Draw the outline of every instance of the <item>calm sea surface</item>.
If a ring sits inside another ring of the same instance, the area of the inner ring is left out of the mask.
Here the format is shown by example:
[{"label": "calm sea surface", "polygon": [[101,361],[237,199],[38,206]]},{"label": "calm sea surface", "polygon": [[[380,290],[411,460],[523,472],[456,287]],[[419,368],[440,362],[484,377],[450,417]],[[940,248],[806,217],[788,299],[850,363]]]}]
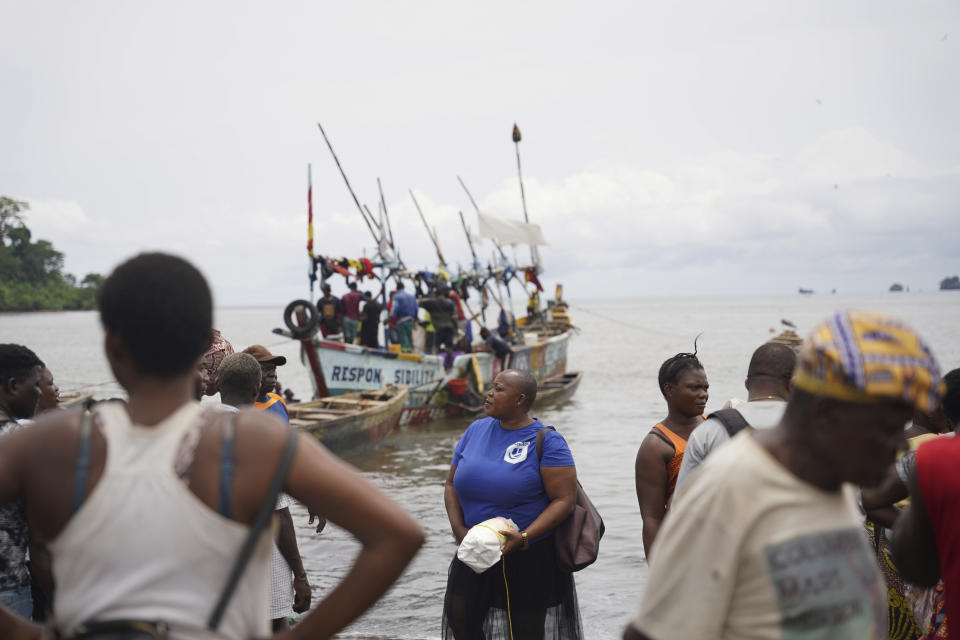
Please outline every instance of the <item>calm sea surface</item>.
[{"label": "calm sea surface", "polygon": [[[931,344],[944,371],[960,366],[960,342],[955,331],[960,317],[960,294],[954,292],[847,295],[640,300],[574,303],[570,315],[580,331],[569,347],[568,370],[582,370],[586,374],[574,401],[538,415],[545,423],[555,425],[568,440],[577,463],[579,477],[606,520],[606,531],[598,562],[576,576],[586,637],[594,639],[618,638],[645,587],[646,576],[633,478],[635,452],[650,426],[665,416],[665,407],[657,386],[656,373],[662,361],[678,352],[692,350],[694,336],[702,332],[698,348],[711,385],[710,410],[732,397],[745,397],[743,381],[750,354],[785,318],[794,322],[802,335],[835,309],[856,308],[897,314],[913,325]],[[442,503],[442,485],[456,441],[467,425],[461,420],[404,429],[390,435],[377,450],[347,458],[419,520],[429,535],[425,546],[398,584],[377,606],[342,635],[346,638],[437,638],[447,566],[455,550]],[[0,314],[0,341],[30,345],[50,367],[64,392],[91,390],[101,397],[121,395],[102,355],[100,327],[94,312]],[[282,308],[218,309],[215,324],[238,349],[257,342],[290,359],[280,371],[280,381],[305,399],[310,389],[306,371],[299,363],[298,345],[269,332],[281,324]],[[358,547],[348,534],[332,525],[318,537],[306,525],[306,513],[295,512],[301,549],[317,599],[343,576]]]}]

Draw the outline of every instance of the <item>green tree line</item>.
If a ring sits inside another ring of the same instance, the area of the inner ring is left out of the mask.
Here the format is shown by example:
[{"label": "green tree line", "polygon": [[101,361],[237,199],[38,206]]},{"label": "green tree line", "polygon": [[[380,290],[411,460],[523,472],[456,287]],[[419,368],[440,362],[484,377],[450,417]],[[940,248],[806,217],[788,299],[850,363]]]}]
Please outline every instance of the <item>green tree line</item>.
[{"label": "green tree line", "polygon": [[33,240],[31,232],[24,222],[24,214],[29,208],[28,203],[0,195],[0,311],[27,310],[91,309],[95,307],[96,293],[103,279],[99,274],[89,273],[78,284],[74,275],[63,272],[64,257],[48,240]]}]

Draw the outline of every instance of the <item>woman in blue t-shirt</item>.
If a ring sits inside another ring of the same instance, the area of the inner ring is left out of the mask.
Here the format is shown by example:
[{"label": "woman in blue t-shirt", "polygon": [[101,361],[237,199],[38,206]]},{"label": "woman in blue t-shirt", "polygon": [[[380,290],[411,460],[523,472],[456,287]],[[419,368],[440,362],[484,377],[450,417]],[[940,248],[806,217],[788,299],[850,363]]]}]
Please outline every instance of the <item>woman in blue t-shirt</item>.
[{"label": "woman in blue t-shirt", "polygon": [[[572,513],[578,484],[573,457],[563,437],[527,414],[536,396],[537,382],[528,372],[509,370],[499,373],[483,404],[488,417],[472,423],[457,444],[445,486],[444,501],[455,539],[460,542],[472,526],[498,515],[514,520],[520,532],[505,531],[501,561],[479,575],[455,557],[450,565],[443,615],[443,640],[469,640],[480,638],[542,639],[547,636],[556,639],[579,639],[582,635],[573,576],[558,568],[552,531]],[[543,430],[542,457],[538,455],[536,442],[539,431]]]}]

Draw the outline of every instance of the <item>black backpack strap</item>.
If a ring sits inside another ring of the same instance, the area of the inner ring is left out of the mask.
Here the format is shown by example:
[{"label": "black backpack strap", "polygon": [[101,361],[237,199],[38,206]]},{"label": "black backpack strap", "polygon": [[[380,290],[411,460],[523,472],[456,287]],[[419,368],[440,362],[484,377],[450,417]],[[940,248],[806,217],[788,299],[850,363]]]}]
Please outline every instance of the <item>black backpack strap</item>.
[{"label": "black backpack strap", "polygon": [[543,440],[545,436],[545,432],[551,430],[555,431],[555,429],[552,425],[544,428],[538,431],[536,438],[536,447],[538,462],[542,461],[543,451],[542,453]]},{"label": "black backpack strap", "polygon": [[223,591],[208,621],[208,629],[216,631],[251,556],[261,533],[267,525],[274,512],[277,498],[283,486],[288,471],[293,459],[298,439],[296,430],[290,429],[283,455],[266,494],[260,506],[246,538],[230,573]]},{"label": "black backpack strap", "polygon": [[750,426],[748,422],[743,417],[741,413],[736,408],[728,408],[716,411],[707,416],[707,419],[714,418],[718,420],[724,427],[728,434],[732,438],[737,433],[743,429]]}]

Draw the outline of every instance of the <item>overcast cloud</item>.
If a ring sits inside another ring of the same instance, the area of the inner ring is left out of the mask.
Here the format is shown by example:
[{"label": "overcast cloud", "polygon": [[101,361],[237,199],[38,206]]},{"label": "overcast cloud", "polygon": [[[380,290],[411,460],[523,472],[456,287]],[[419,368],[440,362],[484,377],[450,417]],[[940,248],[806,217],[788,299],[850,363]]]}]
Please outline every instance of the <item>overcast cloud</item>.
[{"label": "overcast cloud", "polygon": [[960,269],[960,5],[954,1],[734,2],[489,2],[470,7],[438,2],[185,3],[0,1],[0,194],[30,201],[28,225],[66,254],[69,272],[103,272],[140,249],[164,249],[188,256],[211,278],[219,304],[281,304],[306,293],[306,164],[312,162],[317,252],[358,258],[373,245],[315,126],[322,121],[362,201],[376,209],[376,177],[382,178],[400,252],[410,266],[433,268],[437,263],[407,191],[413,188],[450,261],[470,262],[457,211],[472,211],[455,177],[461,175],[485,210],[508,217],[522,217],[511,128],[516,120],[524,134],[521,150],[529,212],[552,243],[543,250],[547,284],[563,280],[571,297],[793,292],[798,286],[849,291],[885,290],[894,281],[927,291]]}]

